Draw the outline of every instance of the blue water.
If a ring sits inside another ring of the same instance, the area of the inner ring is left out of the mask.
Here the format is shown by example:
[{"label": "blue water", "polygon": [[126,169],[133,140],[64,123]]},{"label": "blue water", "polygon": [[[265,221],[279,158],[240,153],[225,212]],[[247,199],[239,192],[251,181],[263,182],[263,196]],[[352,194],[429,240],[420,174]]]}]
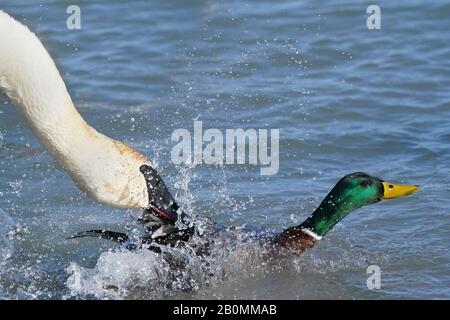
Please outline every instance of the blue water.
[{"label": "blue water", "polygon": [[[279,230],[304,220],[342,175],[361,170],[391,182],[420,184],[422,191],[411,197],[365,207],[349,215],[313,249],[278,266],[269,266],[247,253],[214,257],[210,262],[217,272],[213,279],[206,277],[204,261],[177,253],[180,258],[191,262],[185,269],[175,274],[154,252],[122,252],[113,244],[92,239],[69,241],[64,239],[73,232],[94,228],[125,229],[137,212],[105,207],[84,196],[36,140],[12,104],[2,95],[0,113],[0,297],[9,299],[58,298],[271,298],[290,299],[328,298],[347,299],[450,298],[450,254],[448,250],[450,225],[450,92],[450,4],[446,1],[377,1],[382,13],[381,30],[366,29],[366,1],[137,1],[81,2],[82,30],[66,29],[66,2],[46,1],[31,5],[28,1],[3,0],[0,6],[35,31],[57,63],[79,111],[93,127],[110,136],[125,141],[151,158],[186,210],[227,225],[254,224]],[[280,128],[280,169],[276,175],[261,177],[258,165],[200,166],[175,166],[169,154],[174,144],[170,139],[173,129],[185,128],[192,132],[194,119],[202,120],[205,128]],[[366,285],[368,265],[378,265],[382,272],[380,290],[369,290]],[[111,282],[121,289],[114,292],[104,287]]]}]

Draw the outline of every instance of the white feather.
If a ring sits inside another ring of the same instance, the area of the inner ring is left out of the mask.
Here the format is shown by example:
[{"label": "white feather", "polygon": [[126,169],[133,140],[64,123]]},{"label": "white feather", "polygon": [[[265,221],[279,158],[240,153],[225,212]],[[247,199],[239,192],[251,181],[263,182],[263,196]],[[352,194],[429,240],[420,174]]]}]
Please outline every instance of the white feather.
[{"label": "white feather", "polygon": [[54,157],[61,166],[68,172],[79,188],[95,199],[106,204],[119,207],[136,208],[146,207],[148,203],[147,192],[144,178],[139,170],[140,165],[150,163],[144,156],[122,143],[107,137],[88,125],[75,108],[64,83],[52,59],[38,38],[28,28],[0,10],[0,88],[12,101],[28,123],[37,139]]}]

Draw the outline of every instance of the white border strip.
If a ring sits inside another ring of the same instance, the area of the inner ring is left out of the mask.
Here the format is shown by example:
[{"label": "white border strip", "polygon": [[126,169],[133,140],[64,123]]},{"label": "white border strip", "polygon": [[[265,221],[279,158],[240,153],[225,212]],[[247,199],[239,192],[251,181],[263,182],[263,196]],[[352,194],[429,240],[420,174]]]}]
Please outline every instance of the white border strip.
[{"label": "white border strip", "polygon": [[322,236],[320,236],[308,229],[304,228],[302,228],[301,231],[307,234],[313,238],[318,241],[322,239]]}]

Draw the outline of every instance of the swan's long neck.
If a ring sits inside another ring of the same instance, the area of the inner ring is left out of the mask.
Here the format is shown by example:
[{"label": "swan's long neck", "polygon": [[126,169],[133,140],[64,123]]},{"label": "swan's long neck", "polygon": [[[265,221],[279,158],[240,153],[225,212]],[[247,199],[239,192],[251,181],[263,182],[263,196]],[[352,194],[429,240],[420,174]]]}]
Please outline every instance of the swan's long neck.
[{"label": "swan's long neck", "polygon": [[134,208],[146,207],[148,202],[145,180],[139,170],[140,165],[149,163],[145,157],[124,144],[109,138],[98,132],[87,124],[75,108],[54,62],[37,37],[24,26],[0,10],[0,89],[9,97],[26,120],[36,137],[70,175],[81,190],[100,202],[114,206]]}]

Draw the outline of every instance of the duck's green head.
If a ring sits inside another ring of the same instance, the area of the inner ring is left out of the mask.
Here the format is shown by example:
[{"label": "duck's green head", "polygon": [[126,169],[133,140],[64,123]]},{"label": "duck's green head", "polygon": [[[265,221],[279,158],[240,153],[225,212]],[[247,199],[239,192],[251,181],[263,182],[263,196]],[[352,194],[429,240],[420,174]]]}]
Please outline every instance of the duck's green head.
[{"label": "duck's green head", "polygon": [[406,196],[419,191],[419,187],[414,185],[396,185],[361,172],[357,172],[345,176],[341,178],[315,211],[300,227],[308,229],[321,237],[325,234],[339,221],[351,212],[363,206],[381,201],[385,199],[391,199]]}]

